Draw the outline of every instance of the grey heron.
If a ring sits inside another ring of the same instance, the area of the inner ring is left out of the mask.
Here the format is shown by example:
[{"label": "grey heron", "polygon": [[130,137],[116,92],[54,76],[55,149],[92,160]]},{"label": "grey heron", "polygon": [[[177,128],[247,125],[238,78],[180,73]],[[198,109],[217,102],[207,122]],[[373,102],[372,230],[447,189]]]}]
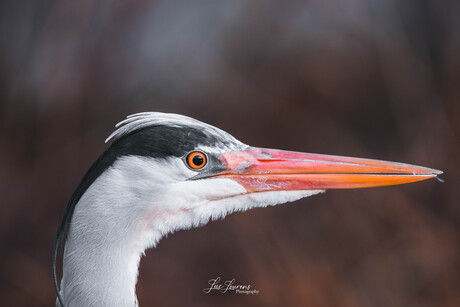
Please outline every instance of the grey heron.
[{"label": "grey heron", "polygon": [[[243,211],[256,207],[270,206],[293,201],[331,189],[375,187],[413,182],[435,177],[443,172],[433,169],[400,163],[349,157],[304,153],[252,147],[244,144],[222,130],[194,119],[182,115],[152,112],[133,114],[115,126],[119,128],[109,136],[110,145],[88,170],[67,204],[56,236],[53,260],[54,281],[57,293],[56,306],[137,306],[136,287],[140,258],[146,249],[155,246],[162,237],[177,230],[197,227],[236,211]],[[56,272],[56,263],[59,247],[64,245],[62,278],[59,290]]]}]

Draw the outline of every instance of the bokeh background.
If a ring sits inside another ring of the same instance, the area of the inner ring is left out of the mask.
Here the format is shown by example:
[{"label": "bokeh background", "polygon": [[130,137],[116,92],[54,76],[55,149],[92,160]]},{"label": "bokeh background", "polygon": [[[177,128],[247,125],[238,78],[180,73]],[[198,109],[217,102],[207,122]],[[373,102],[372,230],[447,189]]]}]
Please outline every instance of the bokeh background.
[{"label": "bokeh background", "polygon": [[[174,112],[191,116],[224,129],[246,143],[257,146],[400,161],[444,170],[444,184],[433,180],[396,187],[333,191],[286,205],[234,214],[197,230],[181,231],[164,239],[142,259],[137,290],[140,306],[460,306],[460,145],[460,1],[413,0],[196,1],[141,1],[1,0],[0,9],[0,306],[53,306],[55,299],[51,271],[52,242],[65,204],[90,165],[105,148],[104,140],[126,115],[141,111]],[[209,279],[219,277],[247,284],[260,291],[258,295],[203,293]]]}]

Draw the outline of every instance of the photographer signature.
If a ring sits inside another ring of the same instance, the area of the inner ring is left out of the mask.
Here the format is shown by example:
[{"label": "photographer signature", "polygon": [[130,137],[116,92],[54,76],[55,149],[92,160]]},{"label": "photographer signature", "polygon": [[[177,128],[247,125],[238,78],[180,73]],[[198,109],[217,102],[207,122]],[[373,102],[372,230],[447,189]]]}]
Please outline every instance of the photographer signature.
[{"label": "photographer signature", "polygon": [[221,293],[234,292],[240,294],[258,294],[259,292],[258,290],[254,289],[251,288],[251,285],[244,285],[236,284],[236,279],[234,278],[221,283],[221,277],[216,277],[218,278],[210,279],[207,283],[211,286],[208,288],[203,289],[203,292],[208,294],[212,291],[217,291]]}]

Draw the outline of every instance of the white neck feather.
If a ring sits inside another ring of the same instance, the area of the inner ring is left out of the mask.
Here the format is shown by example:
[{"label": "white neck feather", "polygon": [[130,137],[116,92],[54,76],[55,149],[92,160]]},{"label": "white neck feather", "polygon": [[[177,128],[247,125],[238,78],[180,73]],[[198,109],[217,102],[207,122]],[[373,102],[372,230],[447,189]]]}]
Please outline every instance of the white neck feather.
[{"label": "white neck feather", "polygon": [[255,207],[263,207],[293,201],[322,191],[302,191],[270,192],[247,194],[244,188],[231,179],[208,179],[204,185],[200,180],[184,181],[184,178],[190,178],[197,174],[184,166],[182,161],[177,158],[162,160],[133,156],[128,156],[119,159],[94,182],[84,194],[76,206],[65,247],[63,277],[61,283],[61,293],[66,307],[83,306],[134,306],[138,303],[135,292],[140,258],[146,248],[154,246],[163,235],[176,230],[200,226],[212,219],[222,218],[227,214],[237,211],[242,211]]}]

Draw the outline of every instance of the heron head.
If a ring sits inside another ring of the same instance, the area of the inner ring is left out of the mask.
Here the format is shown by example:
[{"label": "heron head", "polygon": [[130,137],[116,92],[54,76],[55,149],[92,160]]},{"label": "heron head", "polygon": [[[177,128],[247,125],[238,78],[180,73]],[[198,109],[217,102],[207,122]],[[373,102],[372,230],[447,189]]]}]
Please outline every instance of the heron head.
[{"label": "heron head", "polygon": [[255,207],[262,207],[289,202],[330,189],[373,187],[406,183],[432,178],[441,173],[437,170],[406,164],[366,159],[295,152],[252,147],[244,144],[229,134],[217,128],[187,117],[173,114],[153,113],[140,113],[129,117],[117,125],[118,129],[107,139],[112,143],[88,173],[81,197],[92,197],[91,203],[99,207],[91,210],[107,216],[99,217],[117,221],[122,225],[150,231],[151,244],[155,244],[162,236],[175,230],[203,225],[211,219],[221,218],[235,211],[242,211]]}]

